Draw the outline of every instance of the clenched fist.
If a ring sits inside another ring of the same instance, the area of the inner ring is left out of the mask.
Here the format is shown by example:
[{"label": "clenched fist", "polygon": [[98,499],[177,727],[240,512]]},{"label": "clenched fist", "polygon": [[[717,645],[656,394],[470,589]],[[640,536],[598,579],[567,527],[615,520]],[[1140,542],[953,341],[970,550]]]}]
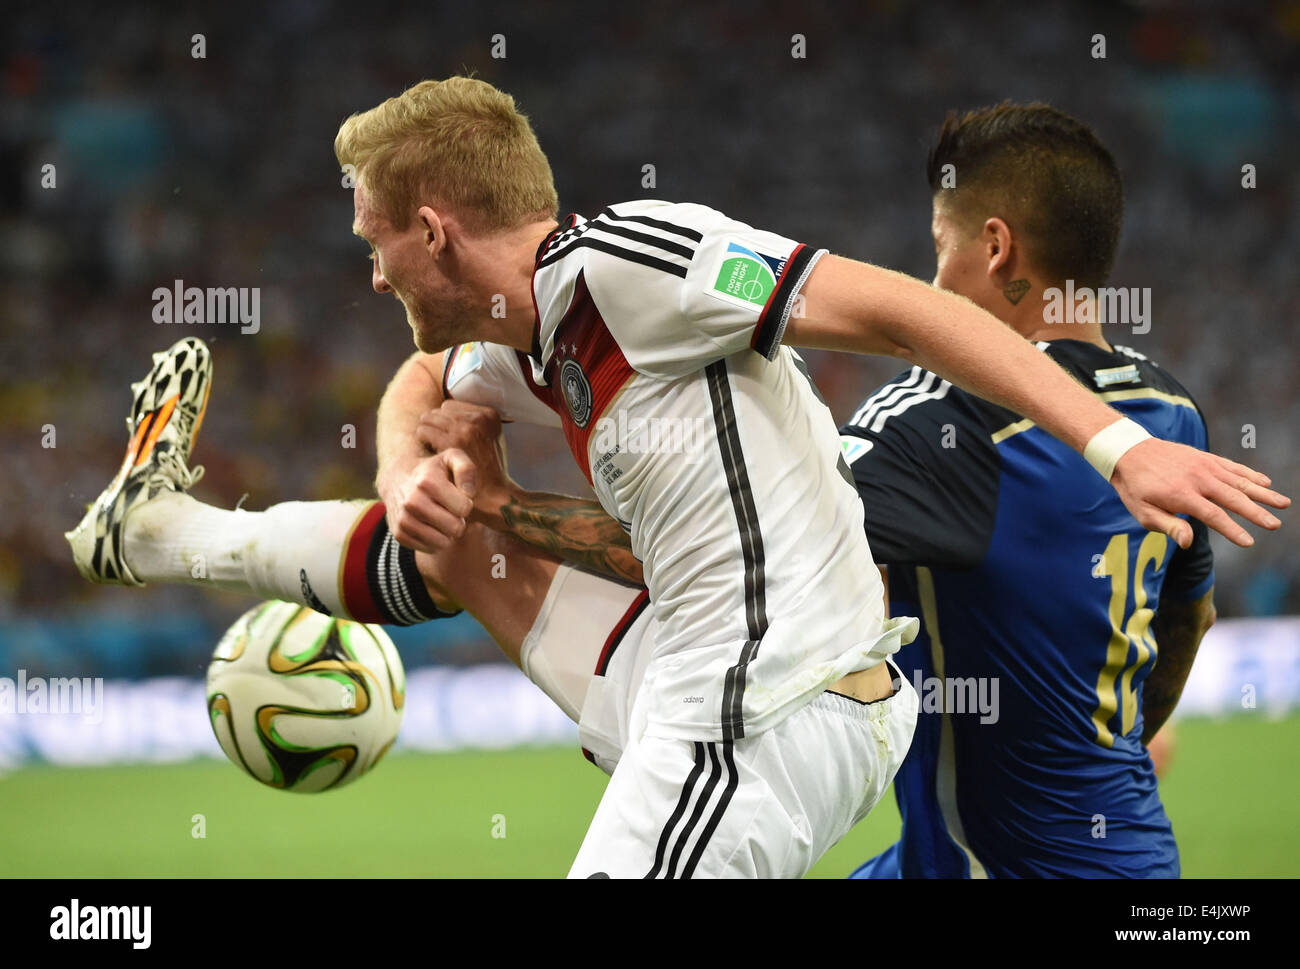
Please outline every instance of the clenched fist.
[{"label": "clenched fist", "polygon": [[496,511],[518,487],[508,476],[501,419],[493,408],[449,399],[437,409],[426,412],[421,418],[416,434],[417,440],[436,453],[468,461],[473,471],[475,519],[490,524],[492,512]]},{"label": "clenched fist", "polygon": [[435,553],[447,547],[464,533],[476,490],[474,465],[462,451],[448,451],[408,462],[390,469],[377,483],[378,494],[386,507],[387,523],[394,538],[402,545],[417,551]]}]

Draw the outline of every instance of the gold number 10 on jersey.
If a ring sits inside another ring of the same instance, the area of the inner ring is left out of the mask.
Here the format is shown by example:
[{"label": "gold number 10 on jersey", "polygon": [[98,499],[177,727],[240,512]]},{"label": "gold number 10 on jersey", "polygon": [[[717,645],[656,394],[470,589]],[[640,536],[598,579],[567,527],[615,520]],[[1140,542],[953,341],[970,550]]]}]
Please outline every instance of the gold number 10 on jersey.
[{"label": "gold number 10 on jersey", "polygon": [[[1148,594],[1143,580],[1149,565],[1153,572],[1159,570],[1166,554],[1168,539],[1163,533],[1148,532],[1140,544],[1132,577],[1133,612],[1125,621],[1130,585],[1129,561],[1130,537],[1127,533],[1116,534],[1110,539],[1101,558],[1099,575],[1109,576],[1111,584],[1109,615],[1112,629],[1106,659],[1097,684],[1098,705],[1093,717],[1098,743],[1108,748],[1113,746],[1114,736],[1108,724],[1121,708],[1121,737],[1134,728],[1138,710],[1136,689],[1132,686],[1135,673],[1145,664],[1155,662],[1158,647],[1149,628],[1155,611],[1147,606]],[[1128,661],[1131,648],[1136,648],[1136,657],[1130,666]],[[1122,700],[1122,708],[1117,697],[1117,679]]]}]

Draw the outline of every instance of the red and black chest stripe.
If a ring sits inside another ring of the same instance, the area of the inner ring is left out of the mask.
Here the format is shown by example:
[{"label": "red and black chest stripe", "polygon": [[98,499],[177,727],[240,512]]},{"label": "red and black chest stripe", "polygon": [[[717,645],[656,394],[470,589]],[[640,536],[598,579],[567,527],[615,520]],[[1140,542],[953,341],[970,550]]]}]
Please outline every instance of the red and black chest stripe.
[{"label": "red and black chest stripe", "polygon": [[533,383],[527,357],[519,355],[535,394],[562,418],[565,437],[580,468],[590,483],[592,478],[588,455],[588,443],[591,434],[611,402],[634,372],[617,342],[609,331],[592,298],[583,274],[578,274],[571,304],[554,332],[554,350],[545,370],[547,386],[539,387]]}]

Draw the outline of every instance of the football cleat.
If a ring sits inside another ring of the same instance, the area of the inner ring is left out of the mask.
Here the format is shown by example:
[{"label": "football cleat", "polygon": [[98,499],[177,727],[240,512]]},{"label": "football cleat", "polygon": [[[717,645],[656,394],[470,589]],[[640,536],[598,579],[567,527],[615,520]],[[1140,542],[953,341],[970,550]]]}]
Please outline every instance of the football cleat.
[{"label": "football cleat", "polygon": [[202,477],[203,467],[189,468],[188,463],[205,411],[211,386],[212,365],[210,352],[201,339],[186,337],[167,350],[153,354],[153,368],[145,378],[131,385],[134,397],[127,423],[129,444],[119,472],[72,531],[65,533],[80,574],[91,582],[137,586],[145,584],[132,574],[123,555],[123,526],[129,513],[165,490],[185,493]]}]

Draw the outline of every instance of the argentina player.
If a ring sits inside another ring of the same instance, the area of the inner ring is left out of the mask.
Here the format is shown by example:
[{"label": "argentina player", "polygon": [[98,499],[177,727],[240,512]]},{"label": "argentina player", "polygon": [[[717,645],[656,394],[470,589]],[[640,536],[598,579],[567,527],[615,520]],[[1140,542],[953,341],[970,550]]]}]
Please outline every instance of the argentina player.
[{"label": "argentina player", "polygon": [[[862,866],[853,877],[1173,877],[1179,874],[1178,850],[1145,745],[1173,710],[1202,636],[1214,619],[1212,557],[1205,525],[1192,519],[1193,540],[1187,549],[1138,523],[1088,464],[1020,413],[982,401],[918,366],[875,391],[842,429],[845,450],[866,508],[866,529],[875,559],[888,567],[891,610],[921,617],[922,633],[897,656],[906,677],[920,683],[996,685],[997,716],[925,702],[911,749],[894,783],[904,825],[899,843]],[[1120,175],[1110,154],[1087,126],[1051,106],[1006,104],[947,118],[929,159],[938,286],[983,306],[1074,376],[1083,386],[1158,437],[1206,449],[1206,422],[1189,394],[1168,372],[1136,351],[1109,343],[1119,327],[1100,323],[1094,306],[1076,322],[1044,322],[1054,289],[1100,289],[1109,274],[1120,231],[1123,198]],[[956,188],[944,187],[943,172],[950,164],[957,174]]]}]

